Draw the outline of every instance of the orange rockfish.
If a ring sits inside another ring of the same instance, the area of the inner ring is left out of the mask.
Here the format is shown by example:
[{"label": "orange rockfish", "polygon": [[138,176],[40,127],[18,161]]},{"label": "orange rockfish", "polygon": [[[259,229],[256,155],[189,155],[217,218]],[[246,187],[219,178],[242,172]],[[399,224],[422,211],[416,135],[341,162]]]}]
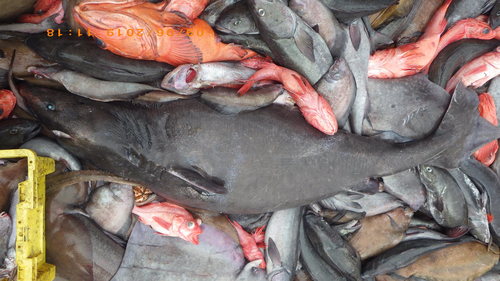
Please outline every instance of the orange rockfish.
[{"label": "orange rockfish", "polygon": [[477,88],[485,84],[485,83],[499,75],[500,75],[500,47],[498,47],[493,51],[485,54],[479,57],[474,59],[466,64],[461,68],[451,77],[446,86],[445,90],[451,93],[459,82],[462,82],[466,87],[471,86]]},{"label": "orange rockfish", "polygon": [[[498,122],[496,112],[496,108],[493,97],[488,93],[484,93],[479,96],[479,110],[480,116],[484,118],[492,124],[498,127]],[[474,157],[479,161],[488,166],[489,166],[494,162],[496,158],[496,154],[499,148],[498,140],[495,140],[486,144],[474,153]]]},{"label": "orange rockfish", "polygon": [[[190,25],[186,27],[172,17],[172,13],[177,13],[176,9],[181,9],[182,7],[172,7],[172,2],[168,6],[175,11],[165,13],[165,3],[151,3],[143,0],[125,1],[114,0],[97,1],[91,1],[80,3],[74,10],[75,20],[103,43],[103,48],[122,56],[138,59],[153,60],[168,63],[175,66],[188,63],[197,63],[217,61],[237,61],[258,55],[254,52],[232,44],[225,44],[221,42],[213,30],[204,20],[194,19]],[[185,8],[180,14],[189,13],[191,17],[199,12]]]},{"label": "orange rockfish", "polygon": [[199,242],[198,237],[202,231],[200,227],[201,222],[198,218],[196,221],[189,212],[183,208],[177,205],[165,202],[156,202],[141,206],[135,206],[132,211],[132,213],[136,214],[140,222],[150,226],[161,235],[176,237],[179,237],[194,244],[198,244]]},{"label": "orange rockfish", "polygon": [[368,77],[373,78],[398,78],[413,75],[423,70],[431,61],[434,57],[438,46],[440,37],[446,28],[447,22],[445,15],[448,8],[452,0],[446,0],[442,6],[437,10],[431,19],[424,33],[418,41],[395,48],[386,49],[375,52],[369,59],[368,72]]},{"label": "orange rockfish", "polygon": [[37,0],[34,6],[35,14],[24,14],[19,17],[18,21],[24,23],[35,23],[33,24],[41,23],[45,19],[54,15],[58,15],[53,20],[60,25],[63,21],[64,16],[64,12],[62,0]]},{"label": "orange rockfish", "polygon": [[238,222],[229,220],[229,221],[233,226],[237,232],[240,244],[244,254],[245,258],[249,261],[261,260],[259,267],[263,269],[267,268],[263,253],[258,249],[266,246],[263,245],[264,238],[264,234],[263,230],[264,226],[256,229],[254,233],[250,234],[244,230]]},{"label": "orange rockfish", "polygon": [[330,104],[320,95],[316,91],[305,78],[296,72],[286,68],[279,66],[260,57],[256,57],[241,62],[242,65],[259,70],[252,75],[245,84],[239,89],[238,94],[245,94],[257,81],[270,80],[276,81],[282,84],[284,89],[288,92],[299,108],[307,122],[320,131],[328,135],[332,135],[336,133],[338,129],[338,124]]},{"label": "orange rockfish", "polygon": [[9,116],[13,110],[16,104],[16,98],[14,94],[9,90],[0,90],[0,119],[3,119]]}]

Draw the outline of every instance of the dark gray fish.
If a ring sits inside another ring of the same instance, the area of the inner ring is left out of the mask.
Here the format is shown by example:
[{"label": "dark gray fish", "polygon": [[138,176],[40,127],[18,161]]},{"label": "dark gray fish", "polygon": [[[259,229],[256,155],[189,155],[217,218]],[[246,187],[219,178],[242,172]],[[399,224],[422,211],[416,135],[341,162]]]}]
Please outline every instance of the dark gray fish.
[{"label": "dark gray fish", "polygon": [[496,1],[490,13],[489,19],[489,23],[492,29],[496,29],[500,24],[500,1]]},{"label": "dark gray fish", "polygon": [[268,56],[272,55],[271,51],[267,45],[262,39],[260,35],[249,35],[243,34],[239,35],[229,34],[219,34],[221,41],[225,43],[232,43],[240,45],[253,50],[263,55]]},{"label": "dark gray fish", "polygon": [[450,100],[450,95],[442,88],[431,82],[422,74],[402,78],[390,79],[368,79],[369,110],[365,119],[363,129],[363,134],[371,136],[375,136],[397,142],[403,142],[411,140],[420,139],[426,136],[434,130],[441,119]]},{"label": "dark gray fish", "polygon": [[230,281],[235,280],[240,271],[244,266],[245,261],[240,247],[225,233],[211,226],[202,223],[201,227],[203,231],[199,236],[199,245],[195,245],[178,238],[158,235],[148,226],[141,223],[136,223],[129,239],[124,257],[119,269],[111,280],[117,281],[148,280],[182,281],[211,280]]},{"label": "dark gray fish", "polygon": [[280,85],[271,85],[260,88],[252,89],[245,95],[241,96],[237,93],[237,89],[221,87],[203,89],[200,98],[213,108],[222,113],[227,114],[235,114],[246,111],[251,111],[272,104],[277,97],[283,93],[283,87]]},{"label": "dark gray fish", "polygon": [[84,40],[81,38],[75,38],[67,37],[54,39],[45,35],[31,36],[26,40],[26,44],[38,54],[47,60],[55,62],[68,69],[86,74],[99,79],[122,82],[148,82],[160,79],[174,67],[167,64],[154,61],[150,61],[131,59],[116,55],[100,48],[91,40]]},{"label": "dark gray fish", "polygon": [[4,260],[6,258],[8,247],[9,238],[11,234],[12,230],[12,223],[13,223],[10,216],[6,213],[2,212],[0,212],[0,270],[3,266]]},{"label": "dark gray fish", "polygon": [[249,9],[247,1],[240,1],[228,9],[223,12],[219,17],[215,25],[215,29],[222,32],[230,34],[259,34],[259,30],[253,17],[248,11]]},{"label": "dark gray fish", "polygon": [[109,183],[98,188],[90,195],[90,199],[87,203],[84,210],[94,222],[98,224],[104,230],[126,240],[131,231],[132,221],[132,214],[131,212],[135,202],[132,186],[113,183]]},{"label": "dark gray fish", "polygon": [[447,170],[436,167],[426,166],[420,166],[419,169],[420,179],[426,188],[427,196],[427,203],[434,220],[443,227],[452,228],[467,225],[468,221],[467,205],[463,193],[457,183]]},{"label": "dark gray fish", "polygon": [[392,248],[380,254],[367,262],[363,268],[363,278],[372,278],[378,275],[385,274],[396,271],[398,269],[406,267],[416,261],[417,259],[426,254],[437,250],[467,242],[474,241],[471,237],[464,237],[458,242],[444,241],[428,239],[415,240],[403,242]]},{"label": "dark gray fish", "polygon": [[259,264],[263,261],[259,260],[255,260],[246,264],[235,280],[236,281],[266,281],[267,279],[266,271],[260,268],[259,269]]},{"label": "dark gray fish", "polygon": [[453,241],[459,239],[456,237],[450,237],[446,235],[436,231],[428,229],[416,227],[412,228],[410,228],[406,231],[405,236],[402,241],[404,242],[407,241],[425,239],[432,240],[449,241]]},{"label": "dark gray fish", "polygon": [[[299,229],[302,219],[304,207],[299,207],[297,208],[279,210],[273,213],[266,228],[265,235],[265,242],[268,247],[266,254],[267,268],[266,267],[268,275],[271,276],[270,281],[291,281],[297,264],[298,256],[298,243]],[[271,240],[275,249],[271,250]],[[274,256],[279,255],[279,263]]]},{"label": "dark gray fish", "polygon": [[327,263],[338,271],[349,280],[361,280],[361,262],[357,253],[350,244],[345,241],[336,231],[336,230],[329,226],[327,222],[314,215],[306,215],[304,218],[304,230],[311,244],[316,251],[325,261]]},{"label": "dark gray fish", "polygon": [[384,185],[384,190],[388,193],[398,198],[410,206],[414,210],[418,210],[425,203],[426,199],[425,188],[421,182],[416,170],[412,168],[396,174],[388,176],[383,177]]},{"label": "dark gray fish", "polygon": [[[369,36],[370,41],[371,53],[375,52],[378,49],[384,46],[388,46],[393,44],[394,42],[392,38],[378,31],[374,30],[372,26],[368,17],[363,17],[362,19],[365,27]],[[352,34],[350,37],[353,38]]]},{"label": "dark gray fish", "polygon": [[321,35],[328,47],[333,57],[341,57],[344,47],[344,43],[346,39],[346,35],[342,29],[342,27],[333,14],[324,4],[321,0],[291,0],[289,3],[289,7],[307,23],[310,27]]},{"label": "dark gray fish", "polygon": [[467,204],[468,216],[468,222],[469,232],[476,238],[486,244],[490,244],[491,237],[488,225],[487,213],[488,197],[484,190],[479,190],[473,182],[469,179],[470,178],[458,169],[451,169],[449,172],[456,182],[462,191]]},{"label": "dark gray fish", "polygon": [[411,42],[415,42],[423,33],[430,20],[435,13],[437,9],[441,6],[444,0],[424,0],[419,7],[414,18],[409,25],[397,39],[396,41],[398,45],[406,44]]},{"label": "dark gray fish", "polygon": [[361,19],[359,19],[351,23],[350,27],[344,27],[344,33],[349,35],[349,28],[359,28],[360,34],[360,44],[358,50],[354,49],[353,39],[349,37],[344,43],[344,53],[343,57],[346,61],[353,74],[356,84],[356,97],[352,107],[350,118],[350,126],[351,132],[358,135],[362,135],[362,130],[363,120],[368,109],[368,95],[367,91],[368,69],[368,61],[371,49],[369,35]]},{"label": "dark gray fish", "polygon": [[16,118],[10,119],[0,120],[0,149],[9,149],[18,148],[24,143],[35,137],[39,132],[41,128],[39,123],[35,121],[25,119]]},{"label": "dark gray fish", "polygon": [[310,275],[314,281],[329,281],[333,280],[344,281],[349,280],[338,271],[327,263],[324,260],[316,251],[311,244],[311,243],[305,233],[304,228],[304,223],[302,222],[299,228],[300,259],[302,264]]},{"label": "dark gray fish", "polygon": [[451,44],[444,48],[433,61],[429,69],[429,80],[444,88],[449,80],[457,70],[461,68],[465,64],[473,59],[478,57],[494,49],[498,46],[500,41],[496,40],[491,40],[465,39]]},{"label": "dark gray fish", "polygon": [[[426,0],[414,0],[413,4],[409,13],[405,16],[394,20],[385,25],[377,30],[382,36],[384,36],[393,41],[396,41],[401,34],[407,29],[414,20]],[[387,46],[386,42],[382,42],[374,45],[375,49],[380,49],[378,48]]]},{"label": "dark gray fish", "polygon": [[229,214],[228,216],[232,221],[236,221],[237,222],[248,232],[252,232],[255,228],[260,227],[267,225],[273,213],[262,213],[258,214],[250,215],[236,214]]},{"label": "dark gray fish", "polygon": [[343,127],[347,121],[356,96],[356,83],[353,75],[344,58],[338,58],[333,64],[325,75],[314,86],[318,93],[326,99],[331,106],[337,120],[339,127]]},{"label": "dark gray fish", "polygon": [[446,13],[447,25],[448,28],[454,25],[458,21],[462,19],[471,18],[475,18],[482,14],[488,13],[493,6],[497,0],[472,0],[474,1],[466,0],[453,0],[450,5]]},{"label": "dark gray fish", "polygon": [[13,20],[22,14],[27,13],[29,13],[33,8],[33,6],[36,1],[34,0],[23,0],[15,1],[5,0],[1,0],[0,5],[2,8],[0,11],[0,22],[8,22]]},{"label": "dark gray fish", "polygon": [[308,79],[311,84],[314,84],[327,72],[333,61],[329,48],[321,36],[311,28],[283,2],[279,0],[251,0],[248,1],[249,7],[260,31],[262,37],[272,51],[274,61],[283,66],[292,69],[296,71]]},{"label": "dark gray fish", "polygon": [[390,6],[396,3],[398,0],[381,0],[375,1],[353,0],[320,0],[329,8],[330,8],[338,19],[344,22],[349,22],[354,19],[359,18],[373,14]]},{"label": "dark gray fish", "polygon": [[216,1],[212,1],[208,6],[207,5],[203,12],[199,17],[201,19],[207,22],[207,23],[213,27],[215,24],[220,15],[227,9],[232,6],[236,3],[240,2],[242,0],[214,0]]},{"label": "dark gray fish", "polygon": [[336,210],[346,210],[360,213],[364,213],[368,216],[372,216],[384,213],[402,206],[402,202],[395,197],[385,192],[379,192],[372,195],[349,191],[339,193],[331,197],[321,200],[320,203],[323,207]]},{"label": "dark gray fish", "polygon": [[500,179],[491,169],[474,159],[469,159],[461,164],[460,168],[477,186],[482,188],[488,195],[489,203],[487,207],[488,214],[492,215],[493,220],[489,222],[490,232],[494,243],[499,244],[500,242],[500,207],[498,209],[500,197]]},{"label": "dark gray fish", "polygon": [[[362,182],[367,178],[388,175],[425,163],[446,168],[454,168],[480,145],[500,136],[500,132],[492,125],[478,127],[478,98],[474,92],[462,86],[457,87],[448,110],[435,134],[423,140],[409,144],[395,144],[342,132],[327,137],[307,124],[299,112],[280,105],[274,105],[236,115],[223,115],[194,99],[175,101],[156,107],[142,107],[125,103],[100,103],[66,93],[44,88],[35,88],[22,84],[20,90],[29,107],[49,130],[61,132],[58,140],[63,147],[83,161],[83,165],[91,165],[95,168],[138,183],[161,196],[183,205],[226,213],[259,213],[300,206],[314,202]],[[221,194],[200,192],[198,188],[167,172],[170,168],[175,166],[199,168],[222,184],[229,193]],[[254,165],[257,160],[267,165]],[[96,153],[101,156],[97,162]]]},{"label": "dark gray fish", "polygon": [[24,148],[33,150],[40,156],[49,157],[57,161],[61,161],[67,165],[71,170],[81,170],[81,165],[78,159],[77,159],[66,150],[59,145],[53,141],[47,138],[43,137],[38,137],[24,143],[20,148]]}]

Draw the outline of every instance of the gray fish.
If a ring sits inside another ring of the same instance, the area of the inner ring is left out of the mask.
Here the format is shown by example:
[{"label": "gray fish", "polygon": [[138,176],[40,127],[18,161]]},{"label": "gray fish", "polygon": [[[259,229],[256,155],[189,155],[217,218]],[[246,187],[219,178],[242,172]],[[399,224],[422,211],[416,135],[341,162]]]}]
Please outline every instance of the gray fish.
[{"label": "gray fish", "polygon": [[[78,72],[103,80],[122,82],[148,82],[160,79],[174,67],[167,64],[154,61],[149,61],[126,58],[102,49],[97,46],[93,40],[83,39],[82,38],[62,37],[56,40],[43,34],[30,36],[26,41],[27,45],[40,56],[50,61],[55,62],[68,69]],[[96,60],[97,56],[100,60]]]},{"label": "gray fish", "polygon": [[415,16],[407,28],[405,28],[402,34],[398,37],[396,41],[398,45],[406,44],[411,42],[415,42],[423,33],[425,28],[436,11],[442,4],[445,0],[424,0],[418,8]]},{"label": "gray fish", "polygon": [[0,149],[8,149],[19,148],[19,146],[28,141],[37,135],[40,131],[40,125],[38,122],[31,120],[15,118],[16,119],[6,119],[0,121]]},{"label": "gray fish", "polygon": [[361,280],[361,261],[356,251],[332,228],[323,220],[319,217],[312,215],[306,215],[304,218],[304,230],[311,244],[316,250],[319,255],[331,266],[337,270],[349,280]]},{"label": "gray fish", "polygon": [[236,281],[266,281],[267,279],[265,270],[262,269],[257,266],[263,261],[259,260],[255,260],[246,264],[235,280]]},{"label": "gray fish", "polygon": [[398,198],[410,206],[414,210],[418,210],[425,203],[426,199],[425,188],[421,182],[416,170],[412,168],[396,174],[388,176],[383,177],[384,185],[384,190],[388,193]]},{"label": "gray fish", "polygon": [[326,73],[333,62],[333,60],[327,45],[320,35],[311,28],[283,2],[279,0],[250,0],[248,2],[252,14],[260,31],[262,37],[272,51],[274,61],[283,66],[294,70],[308,79],[311,84],[314,84]]},{"label": "gray fish", "polygon": [[[445,168],[454,168],[478,146],[498,137],[500,133],[493,125],[477,127],[478,113],[478,98],[474,92],[462,86],[456,89],[448,110],[435,134],[421,141],[400,145],[341,132],[327,137],[306,123],[298,110],[291,110],[280,105],[274,105],[236,115],[223,115],[194,99],[175,101],[156,107],[141,107],[124,103],[100,103],[63,92],[42,88],[35,88],[22,84],[20,88],[21,94],[39,119],[49,130],[62,132],[58,140],[63,147],[87,164],[105,172],[137,182],[161,196],[183,205],[226,213],[261,213],[281,209],[296,207],[315,202],[363,181],[367,178],[393,174],[424,163]],[[212,183],[227,190],[225,194],[207,193],[208,187],[201,189],[168,172],[173,167],[181,167],[185,169],[202,170],[213,179]],[[256,159],[265,165],[255,165]],[[97,150],[101,157],[95,158]],[[87,115],[89,107],[93,112]]]},{"label": "gray fish", "polygon": [[450,5],[446,13],[445,17],[447,20],[447,26],[448,28],[454,25],[458,21],[462,19],[471,18],[475,18],[480,15],[488,12],[492,8],[496,1],[497,0],[476,0],[472,1],[468,0],[453,0]]},{"label": "gray fish", "polygon": [[353,75],[344,58],[338,58],[333,64],[325,75],[316,83],[315,88],[319,94],[327,100],[331,106],[337,120],[339,127],[343,127],[347,120],[356,96],[356,83]]},{"label": "gray fish", "polygon": [[205,21],[210,25],[213,27],[221,14],[222,13],[227,9],[232,6],[236,3],[240,2],[242,0],[216,0],[214,1],[213,1],[207,6],[199,17],[201,19]]},{"label": "gray fish", "polygon": [[426,188],[428,204],[433,217],[437,223],[444,227],[450,228],[467,225],[467,205],[463,193],[457,183],[447,170],[436,167],[426,166],[420,166],[419,169],[420,179]]},{"label": "gray fish", "polygon": [[381,48],[383,46],[388,46],[393,44],[394,42],[392,38],[391,40],[391,37],[384,34],[378,31],[374,30],[372,26],[368,17],[363,17],[362,20],[367,31],[370,41],[371,53],[375,52],[376,50]]},{"label": "gray fish", "polygon": [[236,279],[245,262],[241,248],[225,233],[215,228],[204,224],[200,225],[203,231],[199,236],[199,245],[195,245],[178,238],[161,236],[157,234],[149,227],[141,223],[136,223],[128,242],[124,257],[119,269],[111,280],[117,281],[140,280],[190,281],[205,280],[231,281]]},{"label": "gray fish", "polygon": [[346,35],[342,29],[342,27],[333,14],[320,0],[290,0],[289,7],[309,25],[314,30],[319,33],[327,45],[333,57],[337,57],[341,56],[344,48],[344,43],[346,39]]},{"label": "gray fish", "polygon": [[365,26],[361,20],[356,20],[350,24],[349,28],[344,27],[344,33],[348,34],[351,28],[355,28],[359,29],[360,39],[359,49],[355,50],[353,43],[353,39],[349,37],[345,42],[344,54],[343,56],[354,76],[356,84],[356,97],[352,107],[350,118],[350,125],[351,131],[355,134],[362,135],[362,126],[363,120],[368,109],[368,95],[367,91],[368,69],[368,60],[370,56],[370,40]]},{"label": "gray fish", "polygon": [[72,93],[89,99],[106,102],[133,98],[143,93],[154,90],[160,90],[149,85],[127,82],[117,82],[100,80],[87,75],[58,67],[29,67],[28,70],[36,75],[51,79],[63,84],[66,89]]},{"label": "gray fish", "polygon": [[402,241],[404,242],[407,241],[425,239],[432,240],[449,241],[453,241],[459,239],[456,237],[450,237],[446,235],[439,232],[433,230],[416,227],[412,228],[410,228],[406,231],[405,236]]},{"label": "gray fish", "polygon": [[67,165],[71,170],[81,170],[81,165],[78,159],[77,159],[61,146],[49,139],[44,137],[37,137],[23,144],[20,148],[24,148],[34,150],[39,156],[43,156],[52,158],[57,161],[61,161]]},{"label": "gray fish", "polygon": [[113,183],[110,183],[98,188],[91,194],[90,198],[85,207],[85,211],[93,221],[97,223],[101,228],[108,232],[116,235],[126,240],[131,231],[132,221],[132,214],[131,212],[135,202],[134,197],[134,193],[131,186]]},{"label": "gray fish", "polygon": [[372,216],[384,213],[402,206],[402,202],[395,197],[387,193],[383,192],[376,193],[372,195],[349,191],[339,193],[329,198],[321,200],[320,204],[327,208],[338,210],[346,210],[360,213],[364,213],[368,216]]},{"label": "gray fish", "polygon": [[500,24],[500,2],[498,1],[496,1],[490,13],[489,19],[489,23],[492,29],[496,29]]},{"label": "gray fish", "polygon": [[4,267],[3,266],[4,260],[6,258],[8,247],[9,238],[11,234],[12,228],[12,223],[13,223],[10,217],[7,213],[1,212],[0,213],[0,268]]},{"label": "gray fish", "polygon": [[267,225],[272,215],[272,213],[261,213],[259,214],[250,215],[238,214],[229,214],[228,216],[232,221],[236,221],[237,222],[248,232],[252,232],[255,228],[260,227]]},{"label": "gray fish", "polygon": [[493,171],[476,160],[470,159],[461,164],[460,168],[477,186],[482,188],[488,195],[488,202],[487,208],[488,214],[492,215],[493,219],[489,223],[491,235],[494,243],[499,244],[500,242],[500,208],[497,207],[500,199],[500,179]]},{"label": "gray fish", "polygon": [[394,0],[380,0],[374,1],[352,0],[320,0],[329,8],[330,8],[338,19],[344,22],[349,22],[354,19],[359,18],[373,14],[394,4],[398,1]]},{"label": "gray fish", "polygon": [[338,271],[327,263],[324,260],[316,251],[311,244],[311,243],[305,233],[304,228],[303,221],[299,228],[300,259],[302,264],[310,275],[314,281],[329,281],[333,280],[344,281],[349,280]]},{"label": "gray fish", "polygon": [[363,134],[371,136],[375,136],[397,142],[403,142],[411,140],[420,139],[426,136],[434,130],[441,119],[449,102],[450,96],[444,89],[431,82],[422,74],[412,76],[393,79],[368,79],[368,86],[369,108],[363,126]]},{"label": "gray fish", "polygon": [[496,40],[491,40],[465,39],[453,43],[444,48],[436,57],[433,61],[429,69],[429,80],[444,88],[449,80],[455,72],[468,62],[494,49],[498,46],[500,41]]},{"label": "gray fish", "polygon": [[464,237],[459,242],[443,241],[428,239],[415,240],[403,242],[392,248],[376,256],[365,264],[363,268],[363,278],[370,278],[378,275],[385,274],[396,271],[398,269],[406,267],[416,261],[417,259],[426,254],[437,250],[467,242],[473,241],[475,240],[469,237]]},{"label": "gray fish", "polygon": [[251,49],[263,55],[268,56],[272,55],[271,51],[267,45],[262,39],[260,35],[249,35],[243,34],[239,35],[227,34],[219,34],[219,37],[223,43],[232,43],[244,46],[246,48]]},{"label": "gray fish", "polygon": [[[267,271],[267,275],[272,276],[269,281],[291,281],[297,264],[298,256],[298,243],[299,229],[302,219],[303,210],[302,206],[297,208],[279,210],[273,213],[267,225],[265,235],[265,242],[269,249],[266,251]],[[271,245],[270,240],[275,248],[274,256],[279,255],[279,262],[273,257],[273,253],[270,247]]]},{"label": "gray fish", "polygon": [[490,244],[491,237],[488,225],[487,213],[488,197],[484,191],[480,191],[467,175],[466,175],[458,169],[453,169],[448,171],[452,177],[453,177],[462,191],[467,204],[468,216],[468,222],[469,232],[476,238],[486,244]]},{"label": "gray fish", "polygon": [[197,93],[201,88],[209,88],[217,86],[232,85],[242,84],[255,73],[255,70],[246,67],[236,62],[208,62],[210,63],[192,64],[185,64],[179,66],[167,74],[162,81],[161,86],[162,88],[184,95],[189,95]]},{"label": "gray fish", "polygon": [[259,34],[259,29],[258,29],[254,19],[248,11],[249,7],[246,1],[240,1],[222,13],[217,20],[215,25],[215,29],[222,32],[230,34]]}]

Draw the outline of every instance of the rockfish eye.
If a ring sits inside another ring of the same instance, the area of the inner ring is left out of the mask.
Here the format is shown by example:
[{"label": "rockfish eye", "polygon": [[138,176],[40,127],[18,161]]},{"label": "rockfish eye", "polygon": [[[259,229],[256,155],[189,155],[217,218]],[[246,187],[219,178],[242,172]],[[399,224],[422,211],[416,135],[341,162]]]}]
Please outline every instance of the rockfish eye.
[{"label": "rockfish eye", "polygon": [[54,111],[56,107],[55,106],[55,105],[50,103],[46,105],[46,108],[51,111]]},{"label": "rockfish eye", "polygon": [[485,29],[484,28],[482,32],[483,34],[487,34],[491,31],[487,28],[486,28]]},{"label": "rockfish eye", "polygon": [[187,221],[187,226],[189,229],[193,229],[195,227],[195,223],[191,221],[189,221],[188,223]]},{"label": "rockfish eye", "polygon": [[261,8],[259,8],[258,11],[259,16],[262,16],[260,17],[265,16],[265,10]]},{"label": "rockfish eye", "polygon": [[14,128],[10,130],[9,133],[9,134],[14,135],[18,133],[18,129]]},{"label": "rockfish eye", "polygon": [[433,171],[431,167],[426,167],[425,170],[430,173]]}]

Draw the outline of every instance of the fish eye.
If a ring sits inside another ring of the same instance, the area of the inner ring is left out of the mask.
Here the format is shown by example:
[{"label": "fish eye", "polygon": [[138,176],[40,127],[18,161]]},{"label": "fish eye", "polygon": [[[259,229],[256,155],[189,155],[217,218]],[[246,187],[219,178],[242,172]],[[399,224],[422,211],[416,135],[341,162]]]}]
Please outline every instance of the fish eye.
[{"label": "fish eye", "polygon": [[483,34],[487,34],[491,31],[487,28],[484,28],[482,32]]},{"label": "fish eye", "polygon": [[9,134],[14,135],[18,133],[18,129],[16,128],[12,128],[11,130],[10,128]]},{"label": "fish eye", "polygon": [[43,76],[39,74],[35,74],[34,77],[37,79],[42,79],[43,77]]},{"label": "fish eye", "polygon": [[265,16],[265,10],[261,8],[259,8],[257,12],[258,12],[259,16]]},{"label": "fish eye", "polygon": [[46,106],[47,110],[54,111],[55,111],[55,107],[56,108],[54,104],[50,103],[49,102]]},{"label": "fish eye", "polygon": [[233,24],[236,26],[240,24],[241,22],[241,20],[236,20]]},{"label": "fish eye", "polygon": [[105,43],[101,40],[97,38],[95,38],[96,43],[100,48],[104,48],[106,47]]},{"label": "fish eye", "polygon": [[434,170],[430,167],[426,167],[425,170],[430,173]]},{"label": "fish eye", "polygon": [[191,221],[189,221],[187,222],[187,226],[189,229],[193,229],[195,227],[195,223]]}]

